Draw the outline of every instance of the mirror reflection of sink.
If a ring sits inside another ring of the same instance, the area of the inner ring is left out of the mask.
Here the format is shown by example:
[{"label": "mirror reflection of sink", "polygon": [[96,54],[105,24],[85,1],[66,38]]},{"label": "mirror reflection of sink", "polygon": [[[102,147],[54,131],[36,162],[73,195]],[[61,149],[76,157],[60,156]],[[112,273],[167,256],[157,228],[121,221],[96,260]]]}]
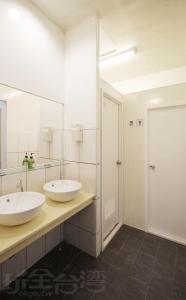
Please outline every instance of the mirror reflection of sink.
[{"label": "mirror reflection of sink", "polygon": [[26,223],[36,216],[39,212],[41,208],[45,201],[45,196],[39,193],[35,192],[20,192],[16,193],[10,194],[3,196],[0,197],[0,223],[1,225],[10,226],[14,226]]},{"label": "mirror reflection of sink", "polygon": [[46,195],[52,200],[60,202],[64,202],[69,201],[75,198],[75,197],[82,187],[81,183],[77,181],[69,180],[55,180],[57,181],[52,181],[45,184],[43,188],[45,192]]}]

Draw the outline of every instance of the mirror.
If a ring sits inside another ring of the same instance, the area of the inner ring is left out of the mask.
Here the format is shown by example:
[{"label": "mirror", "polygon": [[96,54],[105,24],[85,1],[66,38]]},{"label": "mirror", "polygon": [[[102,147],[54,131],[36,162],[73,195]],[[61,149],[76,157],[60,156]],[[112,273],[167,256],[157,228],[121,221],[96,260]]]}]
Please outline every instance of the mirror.
[{"label": "mirror", "polygon": [[61,162],[63,155],[63,103],[57,102],[43,98],[0,84],[0,165],[0,169],[21,167],[26,153],[30,156],[32,152],[36,166],[57,161]]}]

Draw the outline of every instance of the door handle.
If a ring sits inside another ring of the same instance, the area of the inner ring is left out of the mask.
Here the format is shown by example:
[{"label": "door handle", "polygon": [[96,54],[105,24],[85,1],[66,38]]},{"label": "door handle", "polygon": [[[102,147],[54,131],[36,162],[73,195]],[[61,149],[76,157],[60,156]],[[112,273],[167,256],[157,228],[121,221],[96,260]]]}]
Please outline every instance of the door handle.
[{"label": "door handle", "polygon": [[122,162],[121,161],[117,161],[116,164],[118,165],[122,165]]},{"label": "door handle", "polygon": [[149,165],[149,169],[150,167],[153,171],[154,169],[155,171],[156,167],[155,165]]}]

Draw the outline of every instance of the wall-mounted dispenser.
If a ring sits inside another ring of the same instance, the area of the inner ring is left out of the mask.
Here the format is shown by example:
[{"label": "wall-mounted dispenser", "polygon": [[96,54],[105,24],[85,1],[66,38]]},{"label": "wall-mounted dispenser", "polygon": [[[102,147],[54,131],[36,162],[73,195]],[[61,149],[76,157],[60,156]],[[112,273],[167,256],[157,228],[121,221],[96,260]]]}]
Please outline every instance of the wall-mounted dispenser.
[{"label": "wall-mounted dispenser", "polygon": [[77,142],[78,143],[82,143],[83,141],[83,130],[82,126],[77,124],[78,125],[73,125],[72,128],[72,135],[73,141]]},{"label": "wall-mounted dispenser", "polygon": [[45,141],[49,143],[52,143],[53,139],[53,131],[51,127],[46,127],[42,129],[42,131]]}]

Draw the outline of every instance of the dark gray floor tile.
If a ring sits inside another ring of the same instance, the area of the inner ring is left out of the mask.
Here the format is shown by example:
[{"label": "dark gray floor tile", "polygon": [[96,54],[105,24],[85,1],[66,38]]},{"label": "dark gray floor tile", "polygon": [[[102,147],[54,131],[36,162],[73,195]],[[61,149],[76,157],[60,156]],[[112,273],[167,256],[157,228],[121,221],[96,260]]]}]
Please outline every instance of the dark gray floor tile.
[{"label": "dark gray floor tile", "polygon": [[131,235],[128,239],[126,244],[124,244],[124,248],[126,246],[131,249],[132,249],[136,248],[134,249],[139,250],[143,242],[143,238],[133,235]]},{"label": "dark gray floor tile", "polygon": [[172,300],[172,296],[171,298],[170,295],[163,294],[163,295],[158,292],[160,291],[156,290],[150,288],[147,294],[146,299],[147,300]]},{"label": "dark gray floor tile", "polygon": [[[69,294],[65,296],[64,300],[91,300],[93,297],[93,295],[86,290],[85,289],[81,289],[76,292],[72,294]],[[57,300],[57,299],[53,299],[56,300]],[[60,297],[59,299],[60,300]]]},{"label": "dark gray floor tile", "polygon": [[176,261],[176,265],[182,267],[186,268],[186,246],[178,245],[177,246],[177,250]]},{"label": "dark gray floor tile", "polygon": [[[96,259],[68,244],[63,242],[37,263],[25,274],[21,278],[26,286],[19,290],[15,295],[11,295],[6,291],[0,293],[0,299],[5,300],[21,298],[19,291],[21,291],[23,296],[22,299],[39,300],[43,299],[60,300],[72,299],[111,300],[186,300],[186,247],[163,239],[134,228],[124,225],[122,227],[102,254]],[[42,281],[45,276],[45,287],[42,286]],[[34,285],[41,284],[37,288]]]},{"label": "dark gray floor tile", "polygon": [[137,229],[135,229],[131,234],[131,236],[135,237],[139,240],[141,241],[144,240],[146,233],[144,231]]},{"label": "dark gray floor tile", "polygon": [[72,264],[72,265],[77,267],[80,270],[85,270],[83,271],[90,270],[107,270],[109,266],[108,260],[107,259],[103,253],[100,257],[97,258],[97,259],[89,255],[84,253],[85,254],[81,253],[77,258]]},{"label": "dark gray floor tile", "polygon": [[109,300],[114,299],[118,300],[121,299],[121,278],[122,278],[122,284],[125,280],[125,277],[122,273],[122,277],[121,276],[121,272],[117,269],[113,267],[112,267],[106,272],[105,277],[105,284],[102,285],[103,290],[101,291],[98,290],[93,292],[94,296],[93,300],[94,298],[95,300],[102,299],[107,299]]},{"label": "dark gray floor tile", "polygon": [[151,278],[152,272],[152,268],[147,267],[147,266],[135,263],[131,268],[129,275],[130,277],[147,284],[149,283]]},{"label": "dark gray floor tile", "polygon": [[186,286],[186,270],[185,266],[181,267],[176,266],[175,269],[174,278],[176,282],[181,284],[182,285]]},{"label": "dark gray floor tile", "polygon": [[162,238],[160,238],[160,250],[163,249],[174,254],[176,250],[177,245],[176,243],[166,239]]},{"label": "dark gray floor tile", "polygon": [[136,263],[149,268],[152,269],[154,267],[155,261],[155,257],[151,255],[147,254],[142,251],[140,251],[137,256],[136,261]]},{"label": "dark gray floor tile", "polygon": [[171,250],[167,249],[164,249],[160,248],[157,254],[156,258],[156,262],[164,266],[168,266],[170,267],[175,265],[176,261],[176,251],[172,251],[172,248]]},{"label": "dark gray floor tile", "polygon": [[163,265],[159,263],[156,263],[154,267],[153,272],[154,273],[156,277],[161,278],[167,280],[174,280],[175,267],[171,264],[172,265]]},{"label": "dark gray floor tile", "polygon": [[177,249],[177,255],[179,255],[185,258],[186,260],[186,246],[182,245],[177,245],[179,244],[176,245]]},{"label": "dark gray floor tile", "polygon": [[134,248],[128,248],[128,246],[127,246],[120,251],[120,252],[115,258],[113,262],[113,265],[118,268],[123,268],[125,266],[129,266],[134,263],[135,260],[137,256],[137,253],[138,249]]},{"label": "dark gray floor tile", "polygon": [[24,292],[22,293],[18,292],[14,294],[11,294],[13,293],[6,290],[5,291],[1,291],[0,294],[0,299],[5,300],[12,300],[10,299],[15,300],[21,299],[30,300],[28,299],[32,300],[36,300],[38,295],[36,293],[35,295],[32,293]]},{"label": "dark gray floor tile", "polygon": [[128,278],[129,279],[123,284],[122,289],[122,293],[121,291],[122,297],[122,299],[131,300],[145,300],[147,291],[147,285],[139,281],[132,278]]},{"label": "dark gray floor tile", "polygon": [[128,226],[125,225],[121,227],[119,231],[116,235],[116,238],[121,240],[123,240],[121,241],[125,243],[128,239],[130,235],[134,232],[133,228],[132,228]]},{"label": "dark gray floor tile", "polygon": [[151,281],[150,286],[150,290],[157,294],[162,297],[168,297],[168,299],[171,299],[172,295],[172,282],[170,280],[162,278],[163,277],[156,276],[156,274],[154,274]]},{"label": "dark gray floor tile", "polygon": [[186,298],[186,284],[185,286],[181,285],[178,283],[174,283],[173,288],[173,293],[172,300],[185,300]]},{"label": "dark gray floor tile", "polygon": [[104,250],[104,254],[108,256],[112,257],[116,256],[119,252],[123,245],[123,242],[120,241],[115,239],[115,240],[110,243]]},{"label": "dark gray floor tile", "polygon": [[121,268],[119,268],[119,269],[114,266],[110,266],[112,267],[106,272],[106,281],[110,283],[111,285],[113,282],[120,287],[122,290],[123,284],[125,284],[129,277],[130,267],[128,266],[124,266]]},{"label": "dark gray floor tile", "polygon": [[66,249],[62,247],[59,247],[57,252],[56,250],[54,255],[49,262],[53,267],[54,268],[58,271],[64,270],[66,268],[75,261],[78,255],[79,257],[79,252],[73,247],[69,247]]},{"label": "dark gray floor tile", "polygon": [[[121,300],[122,298],[120,293],[114,292],[114,291],[109,289],[108,287],[105,291],[97,294],[93,295],[93,299],[92,297],[91,300],[114,300],[112,299],[117,300]],[[127,300],[126,298],[125,300]]]},{"label": "dark gray floor tile", "polygon": [[145,253],[152,256],[156,256],[157,254],[158,249],[159,245],[159,238],[156,237],[150,234],[146,234],[142,245],[140,250]]}]

